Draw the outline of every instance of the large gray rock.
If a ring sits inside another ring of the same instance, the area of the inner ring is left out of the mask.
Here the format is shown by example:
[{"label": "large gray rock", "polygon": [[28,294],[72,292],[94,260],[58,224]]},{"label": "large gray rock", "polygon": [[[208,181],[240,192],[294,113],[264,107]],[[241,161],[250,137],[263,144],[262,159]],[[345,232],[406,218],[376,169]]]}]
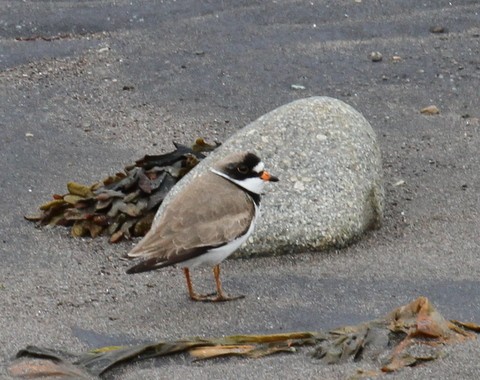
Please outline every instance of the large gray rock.
[{"label": "large gray rock", "polygon": [[325,250],[327,248],[344,246],[360,237],[366,230],[380,227],[383,211],[382,162],[374,131],[364,117],[350,106],[336,99],[325,97],[312,97],[295,101],[269,112],[235,134],[199,165],[174,188],[165,201],[159,213],[172,197],[195,176],[208,169],[213,162],[234,151],[247,150],[257,153],[265,163],[267,170],[280,178],[280,182],[269,185],[262,201],[262,216],[252,237],[238,252],[244,256]]}]

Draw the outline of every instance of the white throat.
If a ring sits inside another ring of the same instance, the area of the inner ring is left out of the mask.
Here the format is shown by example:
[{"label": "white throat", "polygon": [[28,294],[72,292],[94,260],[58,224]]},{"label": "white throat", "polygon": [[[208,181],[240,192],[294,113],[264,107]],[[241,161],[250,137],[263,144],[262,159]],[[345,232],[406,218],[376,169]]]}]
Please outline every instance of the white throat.
[{"label": "white throat", "polygon": [[247,178],[243,180],[239,180],[233,179],[227,175],[215,169],[211,168],[210,167],[210,171],[234,183],[250,192],[257,194],[262,194],[265,185],[265,181],[258,177]]}]

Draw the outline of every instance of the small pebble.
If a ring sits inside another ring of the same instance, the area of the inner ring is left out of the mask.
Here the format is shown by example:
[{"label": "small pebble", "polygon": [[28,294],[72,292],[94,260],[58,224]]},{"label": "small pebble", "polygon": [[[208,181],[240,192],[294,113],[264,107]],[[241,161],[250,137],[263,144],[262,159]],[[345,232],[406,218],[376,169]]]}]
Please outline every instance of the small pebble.
[{"label": "small pebble", "polygon": [[375,51],[370,53],[370,59],[374,62],[378,62],[382,61],[383,57],[381,53],[377,51]]},{"label": "small pebble", "polygon": [[430,105],[430,106],[425,107],[420,110],[420,111],[422,114],[431,115],[439,114],[440,112],[438,108],[434,105]]},{"label": "small pebble", "polygon": [[291,87],[292,89],[297,90],[304,90],[306,89],[305,86],[296,84],[292,84]]},{"label": "small pebble", "polygon": [[431,27],[430,27],[429,31],[432,33],[446,33],[447,31],[448,30],[444,27],[442,26],[436,25]]}]

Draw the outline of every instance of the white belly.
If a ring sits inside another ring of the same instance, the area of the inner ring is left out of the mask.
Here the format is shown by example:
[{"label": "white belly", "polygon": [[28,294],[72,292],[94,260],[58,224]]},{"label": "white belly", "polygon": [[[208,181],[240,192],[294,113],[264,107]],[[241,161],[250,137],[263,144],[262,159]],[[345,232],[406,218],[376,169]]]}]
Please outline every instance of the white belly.
[{"label": "white belly", "polygon": [[220,247],[212,249],[201,255],[178,264],[182,268],[194,268],[200,266],[215,266],[223,261],[237,250],[249,237],[252,233],[254,229],[259,212],[259,208],[255,204],[255,216],[248,230],[245,234],[230,242]]}]

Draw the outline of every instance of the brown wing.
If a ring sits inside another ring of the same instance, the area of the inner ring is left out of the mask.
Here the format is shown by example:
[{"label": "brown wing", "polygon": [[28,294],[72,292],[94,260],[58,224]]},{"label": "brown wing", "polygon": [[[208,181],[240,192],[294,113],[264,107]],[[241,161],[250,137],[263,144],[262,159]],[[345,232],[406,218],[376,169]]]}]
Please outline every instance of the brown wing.
[{"label": "brown wing", "polygon": [[207,172],[193,181],[180,193],[175,197],[164,211],[159,221],[127,256],[131,258],[142,257],[145,261],[130,269],[129,273],[156,269],[187,260],[200,254],[211,248],[220,246],[246,233],[254,216],[255,208],[253,201],[243,190],[229,181],[211,172]]}]

